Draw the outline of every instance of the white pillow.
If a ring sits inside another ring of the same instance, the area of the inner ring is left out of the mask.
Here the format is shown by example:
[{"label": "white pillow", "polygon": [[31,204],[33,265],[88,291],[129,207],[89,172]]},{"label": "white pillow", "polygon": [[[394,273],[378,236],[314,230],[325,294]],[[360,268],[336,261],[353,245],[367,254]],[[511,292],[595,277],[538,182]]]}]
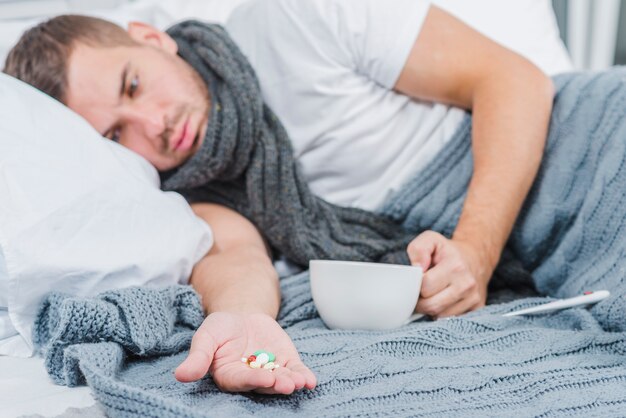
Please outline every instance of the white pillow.
[{"label": "white pillow", "polygon": [[195,263],[207,253],[212,244],[212,233],[207,224],[195,216],[183,198],[175,193],[164,193],[159,188],[158,174],[146,160],[112,141],[104,139],[82,118],[58,102],[30,86],[4,74],[0,74],[0,354],[27,356],[32,354],[32,325],[38,306],[45,294],[53,290],[79,295],[91,295],[108,289],[139,285],[160,286],[186,282]]}]

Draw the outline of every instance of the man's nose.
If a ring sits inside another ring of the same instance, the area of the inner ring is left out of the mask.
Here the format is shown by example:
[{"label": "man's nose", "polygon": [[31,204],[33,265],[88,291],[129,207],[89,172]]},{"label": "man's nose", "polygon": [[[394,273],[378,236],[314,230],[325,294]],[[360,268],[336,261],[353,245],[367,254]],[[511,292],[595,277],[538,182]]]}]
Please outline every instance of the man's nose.
[{"label": "man's nose", "polygon": [[134,128],[137,133],[152,141],[159,141],[161,136],[166,128],[166,124],[164,114],[153,108],[142,106],[136,106],[127,110],[127,117],[128,121]]}]

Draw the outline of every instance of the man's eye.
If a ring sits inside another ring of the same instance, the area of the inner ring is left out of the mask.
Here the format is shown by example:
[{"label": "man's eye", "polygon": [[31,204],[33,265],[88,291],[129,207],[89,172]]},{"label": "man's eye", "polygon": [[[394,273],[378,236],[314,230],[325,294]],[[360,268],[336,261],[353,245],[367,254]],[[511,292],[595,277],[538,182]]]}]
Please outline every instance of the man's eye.
[{"label": "man's eye", "polygon": [[117,143],[120,139],[120,130],[119,128],[115,128],[108,136],[107,134],[108,139],[109,139]]},{"label": "man's eye", "polygon": [[138,76],[136,76],[132,78],[129,84],[128,93],[128,95],[132,98],[139,86],[139,81]]}]

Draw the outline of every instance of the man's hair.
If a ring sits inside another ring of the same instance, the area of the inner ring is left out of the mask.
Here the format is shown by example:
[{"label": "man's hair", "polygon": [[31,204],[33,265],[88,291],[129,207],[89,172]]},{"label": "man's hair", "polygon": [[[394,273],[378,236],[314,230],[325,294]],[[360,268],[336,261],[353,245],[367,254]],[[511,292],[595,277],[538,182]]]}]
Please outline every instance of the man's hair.
[{"label": "man's hair", "polygon": [[25,32],[17,43],[8,54],[3,72],[19,79],[41,90],[64,104],[66,100],[68,62],[72,52],[78,42],[94,47],[112,47],[124,45],[135,45],[136,43],[125,30],[115,24],[105,20],[91,17],[76,15],[62,15],[43,22]]}]

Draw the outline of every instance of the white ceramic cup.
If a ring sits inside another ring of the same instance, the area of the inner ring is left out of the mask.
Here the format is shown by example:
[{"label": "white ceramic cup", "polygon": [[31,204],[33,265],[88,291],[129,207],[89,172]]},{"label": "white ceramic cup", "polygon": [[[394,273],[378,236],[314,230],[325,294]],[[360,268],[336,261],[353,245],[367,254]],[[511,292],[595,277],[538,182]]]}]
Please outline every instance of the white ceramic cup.
[{"label": "white ceramic cup", "polygon": [[421,317],[421,314],[413,314],[419,295],[423,273],[421,267],[375,263],[327,260],[311,260],[309,265],[311,290],[314,303],[324,323],[331,329],[353,329],[380,330],[396,328]]}]

